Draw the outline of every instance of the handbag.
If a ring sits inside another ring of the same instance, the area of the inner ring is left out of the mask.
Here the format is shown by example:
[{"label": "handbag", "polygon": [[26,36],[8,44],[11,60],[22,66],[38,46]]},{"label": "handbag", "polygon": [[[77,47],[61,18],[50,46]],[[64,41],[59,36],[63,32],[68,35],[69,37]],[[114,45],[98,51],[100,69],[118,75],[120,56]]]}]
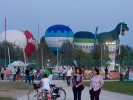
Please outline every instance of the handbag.
[{"label": "handbag", "polygon": [[79,88],[80,90],[84,90],[84,85],[80,85]]}]

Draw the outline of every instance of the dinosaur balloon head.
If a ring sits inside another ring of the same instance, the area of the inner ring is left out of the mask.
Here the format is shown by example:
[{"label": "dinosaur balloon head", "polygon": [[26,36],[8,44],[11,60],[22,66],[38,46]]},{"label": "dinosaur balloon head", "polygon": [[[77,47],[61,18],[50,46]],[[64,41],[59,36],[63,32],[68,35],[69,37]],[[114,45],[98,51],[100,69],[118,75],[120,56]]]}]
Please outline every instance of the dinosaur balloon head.
[{"label": "dinosaur balloon head", "polygon": [[127,25],[127,23],[126,25],[123,21],[121,24],[120,22],[117,26],[117,30],[118,29],[120,34],[123,35],[125,35],[125,31],[129,31],[129,29]]}]

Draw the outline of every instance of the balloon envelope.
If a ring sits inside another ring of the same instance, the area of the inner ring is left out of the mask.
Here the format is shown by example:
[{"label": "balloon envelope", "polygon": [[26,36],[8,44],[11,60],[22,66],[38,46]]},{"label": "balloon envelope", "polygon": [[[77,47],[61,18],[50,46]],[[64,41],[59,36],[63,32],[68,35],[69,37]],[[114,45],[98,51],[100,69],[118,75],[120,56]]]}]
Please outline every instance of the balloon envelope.
[{"label": "balloon envelope", "polygon": [[94,43],[95,35],[93,33],[84,31],[79,31],[81,32],[76,32],[74,35],[74,39],[73,44],[75,48],[79,48],[83,50],[84,51],[88,52],[92,52],[92,51],[94,47]]},{"label": "balloon envelope", "polygon": [[[24,33],[18,30],[7,30],[6,33],[6,41],[7,41],[13,44],[15,45],[13,46],[19,46],[21,48],[25,48],[27,44],[27,40],[24,34],[22,34]],[[0,42],[1,42],[5,41],[5,32],[4,32],[0,34]]]},{"label": "balloon envelope", "polygon": [[67,41],[71,42],[72,44],[73,40],[73,33],[71,29],[67,26],[63,25],[54,25],[50,27],[46,30],[45,35],[45,40],[49,48],[56,54],[58,52],[60,52],[60,49],[63,43],[65,43]]}]

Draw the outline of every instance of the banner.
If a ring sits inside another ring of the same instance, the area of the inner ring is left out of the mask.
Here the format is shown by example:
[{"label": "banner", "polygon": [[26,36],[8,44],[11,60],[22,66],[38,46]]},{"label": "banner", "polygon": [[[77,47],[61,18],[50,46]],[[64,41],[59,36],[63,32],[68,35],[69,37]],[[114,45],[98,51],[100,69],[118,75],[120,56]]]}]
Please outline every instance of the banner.
[{"label": "banner", "polygon": [[133,80],[133,73],[129,73],[129,80]]}]

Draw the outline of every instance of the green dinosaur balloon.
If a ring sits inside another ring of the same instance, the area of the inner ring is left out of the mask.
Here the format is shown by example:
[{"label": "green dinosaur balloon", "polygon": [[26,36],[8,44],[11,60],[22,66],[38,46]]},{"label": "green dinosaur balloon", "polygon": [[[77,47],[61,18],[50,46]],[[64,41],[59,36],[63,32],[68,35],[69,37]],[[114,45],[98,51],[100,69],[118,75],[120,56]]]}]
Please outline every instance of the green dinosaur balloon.
[{"label": "green dinosaur balloon", "polygon": [[126,30],[127,32],[129,29],[127,25],[127,23],[126,25],[123,21],[122,23],[119,23],[114,30],[113,30],[109,32],[104,32],[100,33],[97,35],[98,43],[112,42],[114,42],[116,39],[117,44],[118,43],[120,42],[119,37],[120,33],[122,35],[124,35]]}]

